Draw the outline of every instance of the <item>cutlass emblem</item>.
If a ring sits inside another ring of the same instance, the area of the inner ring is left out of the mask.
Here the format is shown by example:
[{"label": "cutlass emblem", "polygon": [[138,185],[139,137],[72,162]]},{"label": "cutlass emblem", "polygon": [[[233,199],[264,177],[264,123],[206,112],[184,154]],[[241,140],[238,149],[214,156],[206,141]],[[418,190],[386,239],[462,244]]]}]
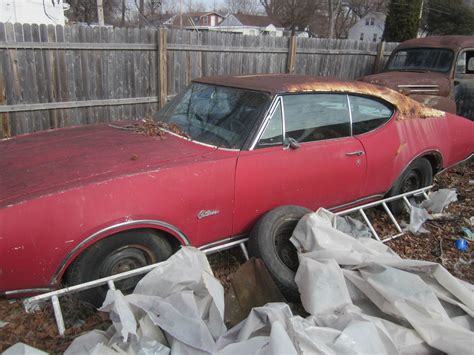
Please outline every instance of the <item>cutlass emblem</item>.
[{"label": "cutlass emblem", "polygon": [[218,214],[221,212],[218,210],[202,210],[198,213],[197,218],[200,219],[214,215]]}]

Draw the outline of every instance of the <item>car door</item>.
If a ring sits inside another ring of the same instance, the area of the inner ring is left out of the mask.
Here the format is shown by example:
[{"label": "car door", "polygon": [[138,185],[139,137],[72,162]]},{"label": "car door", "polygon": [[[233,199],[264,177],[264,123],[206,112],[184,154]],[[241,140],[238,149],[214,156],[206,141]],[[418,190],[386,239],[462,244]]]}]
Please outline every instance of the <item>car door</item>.
[{"label": "car door", "polygon": [[241,151],[237,163],[235,189],[234,235],[248,231],[258,218],[266,212],[280,205],[300,205],[314,210],[322,206],[328,208],[344,204],[361,197],[362,187],[365,179],[366,159],[362,144],[351,136],[350,119],[347,96],[343,94],[296,94],[277,97],[267,119],[266,126],[254,147],[247,151]]},{"label": "car door", "polygon": [[395,110],[392,105],[375,98],[371,97],[356,95],[349,95],[352,121],[352,133],[362,144],[366,153],[367,161],[367,173],[363,193],[367,196],[379,194],[385,194],[411,158],[409,155],[411,151],[408,142],[404,140],[407,135],[402,126],[393,119]]},{"label": "car door", "polygon": [[466,49],[459,54],[456,66],[454,82],[454,96],[456,103],[458,115],[474,120],[474,49]]}]

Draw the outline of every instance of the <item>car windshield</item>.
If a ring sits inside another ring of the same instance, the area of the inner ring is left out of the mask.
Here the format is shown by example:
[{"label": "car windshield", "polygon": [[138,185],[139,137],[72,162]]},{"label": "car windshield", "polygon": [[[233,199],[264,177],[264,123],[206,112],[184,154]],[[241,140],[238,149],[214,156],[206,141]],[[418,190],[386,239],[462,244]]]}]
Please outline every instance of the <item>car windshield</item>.
[{"label": "car windshield", "polygon": [[415,49],[398,50],[390,60],[387,66],[388,71],[427,71],[448,72],[452,65],[454,53],[448,49],[422,48],[413,48]]},{"label": "car windshield", "polygon": [[196,141],[220,147],[241,149],[250,132],[254,126],[264,107],[268,97],[266,93],[212,85],[193,83],[182,93],[176,97],[157,113],[157,120],[172,128],[174,132]]}]

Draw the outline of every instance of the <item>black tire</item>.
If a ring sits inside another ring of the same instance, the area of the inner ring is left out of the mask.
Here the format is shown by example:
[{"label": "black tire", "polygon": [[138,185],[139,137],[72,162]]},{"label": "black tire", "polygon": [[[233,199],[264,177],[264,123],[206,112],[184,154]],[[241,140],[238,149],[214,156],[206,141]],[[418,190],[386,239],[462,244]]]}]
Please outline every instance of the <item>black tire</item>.
[{"label": "black tire", "polygon": [[298,267],[297,250],[289,240],[298,221],[306,214],[313,212],[307,208],[296,206],[282,206],[268,212],[259,220],[252,230],[249,239],[248,246],[250,255],[262,259],[271,275],[284,296],[290,301],[297,301],[299,297],[297,286],[295,282],[295,274]]},{"label": "black tire", "polygon": [[[419,158],[411,163],[407,169],[403,173],[396,182],[388,194],[388,197],[397,195],[431,185],[433,180],[433,171],[430,162],[425,158]],[[402,200],[398,200],[387,204],[394,214],[398,215],[402,213],[404,209],[404,204]]]},{"label": "black tire", "polygon": [[[106,238],[94,244],[84,251],[71,265],[68,269],[67,276],[67,283],[70,285],[78,284],[130,270],[165,260],[172,255],[173,251],[171,246],[164,236],[158,235],[157,232],[150,230],[139,230],[135,231],[126,231]],[[104,286],[84,291],[79,293],[79,297],[84,301],[92,304],[97,307],[101,306],[104,300],[108,287]],[[125,293],[130,293],[143,275],[115,282],[116,288],[121,290]]]}]

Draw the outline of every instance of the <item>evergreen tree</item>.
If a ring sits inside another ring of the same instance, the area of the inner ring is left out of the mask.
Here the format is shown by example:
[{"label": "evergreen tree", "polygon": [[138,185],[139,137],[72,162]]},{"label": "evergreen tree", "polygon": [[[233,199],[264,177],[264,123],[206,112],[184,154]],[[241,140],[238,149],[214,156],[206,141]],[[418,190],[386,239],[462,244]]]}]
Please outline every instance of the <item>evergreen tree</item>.
[{"label": "evergreen tree", "polygon": [[422,0],[391,0],[388,9],[383,37],[385,41],[394,42],[401,42],[412,38],[416,38],[420,25],[420,17]]}]

